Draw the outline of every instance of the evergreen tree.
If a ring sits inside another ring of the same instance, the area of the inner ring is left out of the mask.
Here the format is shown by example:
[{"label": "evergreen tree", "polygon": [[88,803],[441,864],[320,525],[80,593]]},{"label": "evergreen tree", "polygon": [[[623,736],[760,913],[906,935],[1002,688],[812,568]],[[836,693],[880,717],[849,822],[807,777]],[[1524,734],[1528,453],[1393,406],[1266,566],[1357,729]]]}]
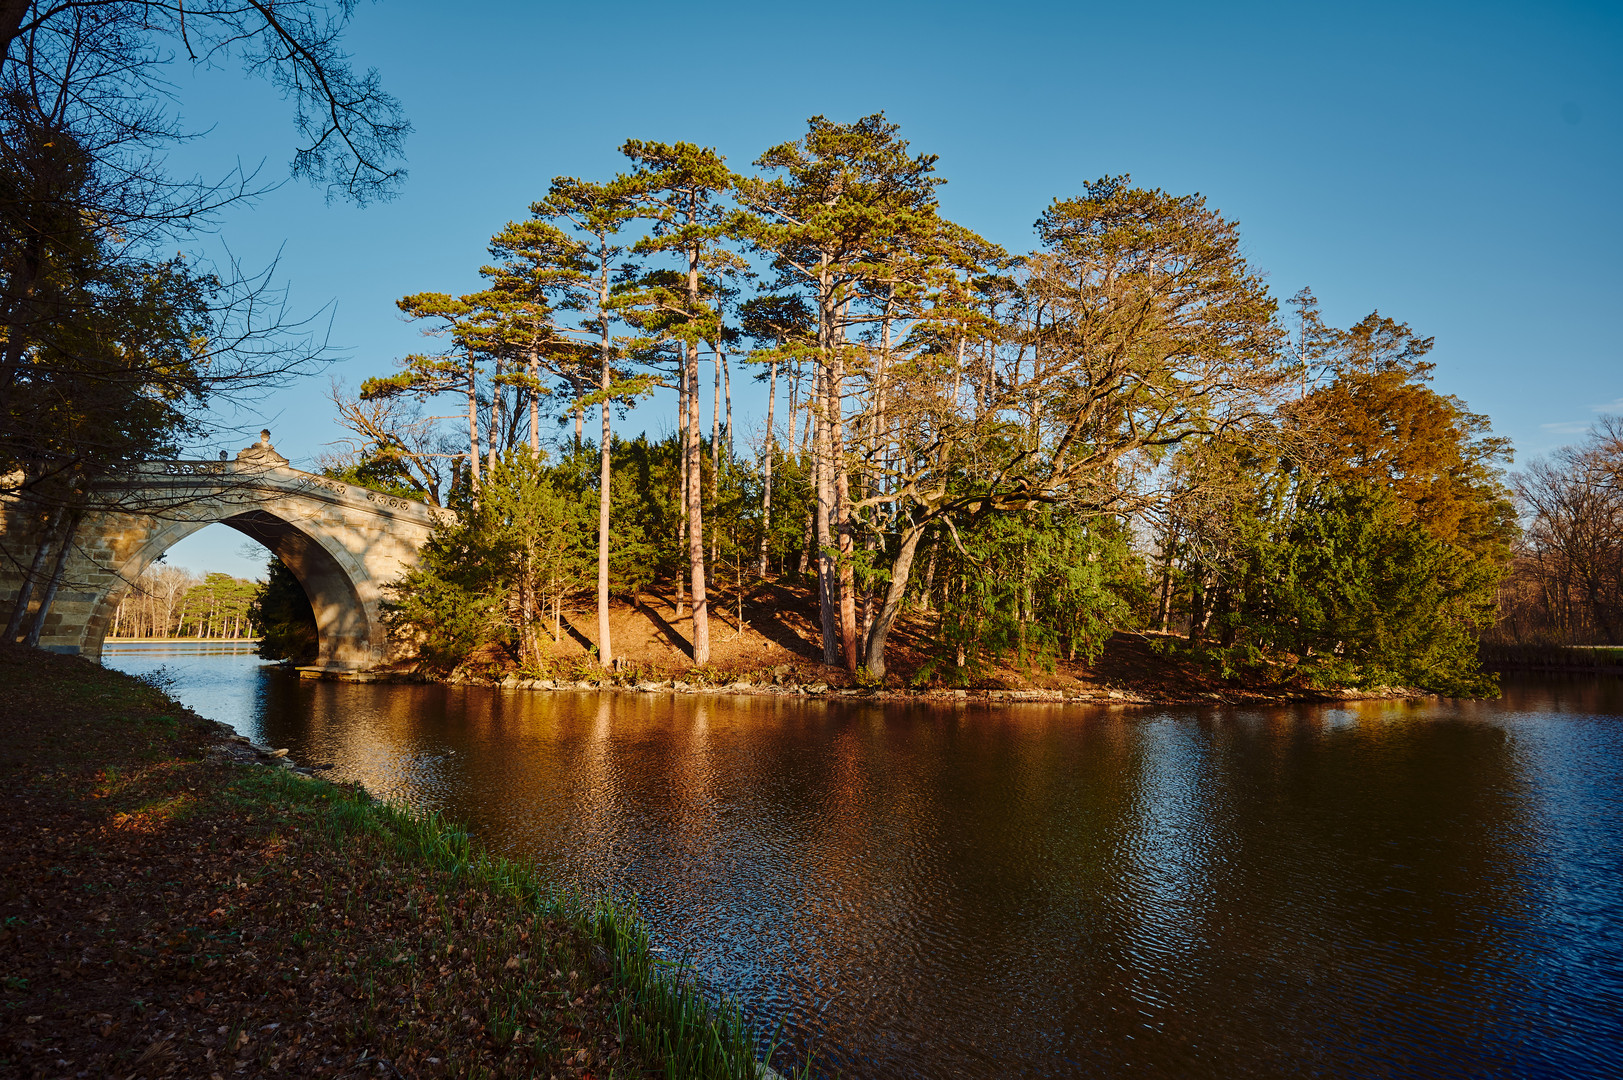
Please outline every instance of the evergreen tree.
[{"label": "evergreen tree", "polygon": [[560,473],[526,450],[500,457],[476,496],[464,489],[453,502],[456,519],[438,525],[422,550],[418,565],[395,584],[385,617],[392,630],[418,642],[422,661],[431,668],[450,670],[486,643],[505,642],[525,666],[542,667],[547,657],[542,635],[555,642],[561,639],[564,607],[586,579],[591,551],[582,542],[589,518],[581,492],[570,487]]},{"label": "evergreen tree", "polygon": [[450,348],[435,354],[412,354],[400,361],[401,371],[392,376],[368,378],[362,385],[362,400],[386,399],[398,395],[413,395],[420,400],[449,392],[461,392],[465,401],[470,485],[477,490],[481,476],[481,443],[478,417],[479,381],[483,369],[476,315],[481,311],[479,294],[455,297],[442,293],[427,292],[409,295],[396,302],[399,309],[415,320],[433,320],[423,333],[449,340]]},{"label": "evergreen tree", "polygon": [[670,317],[665,324],[665,335],[681,343],[685,442],[684,455],[685,510],[693,620],[694,663],[702,665],[710,661],[710,635],[702,503],[703,483],[699,433],[698,360],[700,342],[708,341],[720,354],[720,326],[715,307],[705,302],[701,288],[701,275],[727,262],[718,250],[718,241],[729,233],[718,198],[731,188],[734,178],[717,152],[688,143],[666,144],[630,140],[621,150],[637,166],[627,179],[634,189],[640,216],[651,223],[650,231],[634,248],[640,254],[674,253],[685,265],[676,289],[645,288],[643,303]]},{"label": "evergreen tree", "polygon": [[739,198],[748,211],[737,218],[738,231],[775,262],[779,287],[805,289],[817,320],[817,393],[813,410],[818,509],[815,527],[825,660],[855,669],[859,663],[856,619],[855,540],[850,471],[847,459],[845,401],[851,330],[864,315],[859,306],[864,288],[894,277],[898,252],[922,252],[936,244],[943,231],[935,189],[944,181],[934,175],[935,156],[911,154],[896,126],[877,113],[848,125],[812,117],[805,138],[771,148],[755,164],[778,175],[739,180]]},{"label": "evergreen tree", "polygon": [[257,653],[263,659],[297,663],[314,661],[320,644],[317,625],[308,596],[290,569],[276,557],[269,559],[267,579],[250,607],[250,619],[259,628],[260,638]]},{"label": "evergreen tree", "polygon": [[508,230],[524,246],[514,250],[531,254],[527,263],[568,299],[568,306],[580,311],[581,330],[595,339],[595,387],[577,400],[577,407],[597,405],[600,412],[597,536],[597,585],[598,661],[607,667],[613,660],[609,614],[612,552],[611,521],[613,498],[611,408],[650,391],[650,378],[628,376],[619,363],[625,348],[614,332],[625,297],[616,295],[616,288],[634,273],[618,263],[627,249],[613,240],[638,213],[636,185],[623,177],[604,185],[571,178],[555,178],[546,198],[532,205],[532,220]]}]

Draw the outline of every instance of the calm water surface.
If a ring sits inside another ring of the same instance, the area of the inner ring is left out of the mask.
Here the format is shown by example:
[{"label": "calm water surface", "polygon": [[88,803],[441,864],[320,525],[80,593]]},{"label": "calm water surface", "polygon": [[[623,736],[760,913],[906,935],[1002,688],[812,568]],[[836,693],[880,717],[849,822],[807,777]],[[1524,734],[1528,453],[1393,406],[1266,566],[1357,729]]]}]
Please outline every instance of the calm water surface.
[{"label": "calm water surface", "polygon": [[792,1047],[846,1077],[1295,1076],[1623,1076],[1623,682],[1510,683],[1501,702],[1248,709],[870,706],[722,696],[548,694],[454,687],[349,685],[292,679],[248,656],[110,645],[108,665],[139,672],[164,664],[178,675],[177,694],[198,711],[371,791],[465,821],[488,843],[578,885],[637,895],[667,956],[689,955],[714,990],[735,995],[759,1024],[783,1024]]}]

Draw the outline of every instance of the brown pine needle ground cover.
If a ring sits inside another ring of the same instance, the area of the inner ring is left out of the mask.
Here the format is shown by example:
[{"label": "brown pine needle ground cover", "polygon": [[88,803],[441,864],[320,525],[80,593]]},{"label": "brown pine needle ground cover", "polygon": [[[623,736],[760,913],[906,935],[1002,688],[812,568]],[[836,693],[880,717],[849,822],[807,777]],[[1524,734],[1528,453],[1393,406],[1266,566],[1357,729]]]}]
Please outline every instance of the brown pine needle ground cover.
[{"label": "brown pine needle ground cover", "polygon": [[0,1076],[141,1078],[270,1076],[519,1077],[757,1076],[753,1041],[734,1010],[707,1005],[691,986],[655,964],[635,914],[552,895],[520,867],[485,858],[456,830],[375,804],[362,793],[298,775],[276,764],[244,764],[218,730],[143,682],[72,658],[0,646]]},{"label": "brown pine needle ground cover", "polygon": [[[908,609],[891,630],[884,687],[866,683],[840,667],[823,665],[817,598],[806,582],[783,579],[753,582],[742,599],[723,589],[712,607],[712,662],[698,670],[691,663],[692,614],[688,606],[679,615],[671,591],[645,587],[631,604],[619,598],[610,603],[611,642],[621,670],[606,675],[591,657],[596,613],[585,596],[564,616],[561,640],[547,645],[551,658],[545,671],[524,665],[510,644],[490,644],[474,651],[456,675],[491,682],[513,675],[624,686],[674,680],[715,687],[738,683],[792,688],[816,685],[904,695],[963,689],[971,692],[1052,691],[1079,696],[1115,690],[1143,703],[1258,703],[1420,695],[1401,688],[1359,691],[1316,686],[1292,669],[1285,656],[1229,668],[1219,647],[1191,645],[1182,635],[1125,631],[1112,633],[1095,659],[1047,657],[1023,663],[1018,655],[986,655],[973,667],[957,672],[939,643],[939,614]],[[394,666],[397,675],[438,677],[445,673],[421,672],[413,660],[401,660]]]}]

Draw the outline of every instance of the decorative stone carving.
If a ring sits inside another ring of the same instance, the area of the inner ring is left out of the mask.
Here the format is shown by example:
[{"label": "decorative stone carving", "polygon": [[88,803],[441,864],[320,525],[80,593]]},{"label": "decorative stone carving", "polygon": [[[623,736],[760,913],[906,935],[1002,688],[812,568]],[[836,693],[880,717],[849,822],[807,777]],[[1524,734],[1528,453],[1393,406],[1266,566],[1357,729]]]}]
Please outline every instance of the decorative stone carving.
[{"label": "decorative stone carving", "polygon": [[289,465],[289,460],[276,452],[270,441],[270,431],[266,428],[260,432],[260,440],[238,452],[236,459],[239,463],[258,468],[266,468],[285,467]]}]

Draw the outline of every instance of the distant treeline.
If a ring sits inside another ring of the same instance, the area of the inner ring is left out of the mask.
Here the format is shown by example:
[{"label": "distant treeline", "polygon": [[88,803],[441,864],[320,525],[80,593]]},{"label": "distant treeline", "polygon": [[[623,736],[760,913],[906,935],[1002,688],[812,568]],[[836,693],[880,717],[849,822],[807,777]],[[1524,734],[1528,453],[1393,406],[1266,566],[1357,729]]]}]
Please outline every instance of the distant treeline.
[{"label": "distant treeline", "polygon": [[1623,417],[1606,417],[1599,420],[1585,441],[1534,463],[1513,481],[1526,524],[1510,572],[1500,591],[1501,619],[1488,639],[1489,644],[1546,645],[1623,645]]},{"label": "distant treeline", "polygon": [[141,575],[126,592],[117,609],[108,634],[109,638],[162,638],[245,639],[259,637],[259,628],[253,609],[264,587],[262,583],[211,572],[201,578],[181,568],[158,566]]}]

